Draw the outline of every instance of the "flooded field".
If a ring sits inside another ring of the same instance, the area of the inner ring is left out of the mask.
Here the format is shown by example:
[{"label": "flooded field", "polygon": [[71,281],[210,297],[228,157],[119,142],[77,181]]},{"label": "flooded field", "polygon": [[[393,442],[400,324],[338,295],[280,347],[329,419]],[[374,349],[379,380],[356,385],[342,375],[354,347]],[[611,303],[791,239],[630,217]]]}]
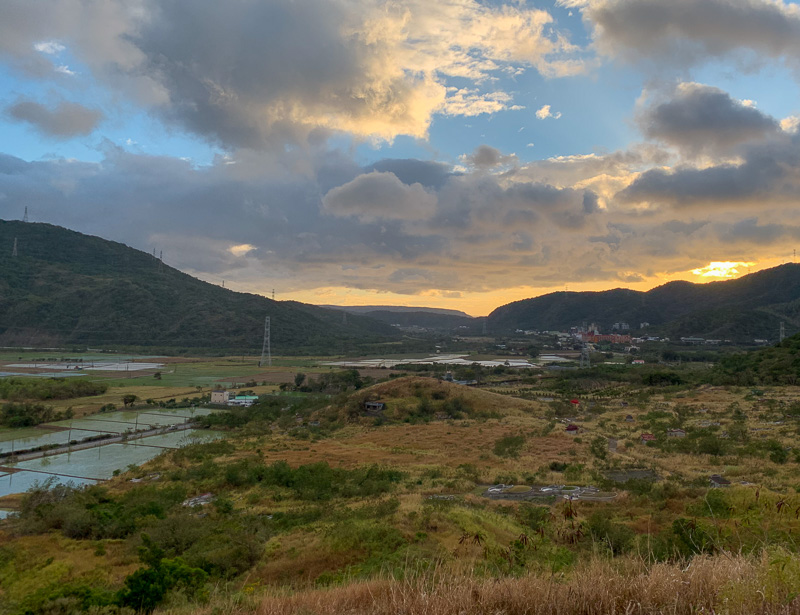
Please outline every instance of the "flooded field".
[{"label": "flooded field", "polygon": [[97,414],[79,419],[71,419],[49,423],[37,428],[10,430],[0,432],[0,453],[32,449],[37,447],[58,444],[66,444],[70,441],[80,441],[84,438],[105,433],[117,435],[124,432],[183,423],[195,416],[202,416],[214,411],[204,408],[185,408],[172,410],[164,409],[157,409],[141,411],[120,411]]},{"label": "flooded field", "polygon": [[[116,470],[124,471],[131,465],[139,465],[155,457],[166,450],[177,448],[191,443],[208,441],[222,437],[222,433],[205,430],[187,430],[185,431],[157,435],[126,443],[117,443],[15,463],[6,463],[0,471],[0,497],[26,491],[37,481],[42,482],[51,479],[59,483],[90,484],[111,478]],[[15,472],[7,472],[11,468]]]}]

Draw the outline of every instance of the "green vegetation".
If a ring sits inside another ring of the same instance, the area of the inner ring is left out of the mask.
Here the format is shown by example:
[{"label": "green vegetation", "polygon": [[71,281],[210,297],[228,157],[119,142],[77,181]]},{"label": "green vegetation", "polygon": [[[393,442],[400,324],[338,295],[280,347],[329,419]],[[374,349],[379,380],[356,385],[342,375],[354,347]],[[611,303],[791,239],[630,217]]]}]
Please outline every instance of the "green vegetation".
[{"label": "green vegetation", "polygon": [[0,383],[0,399],[12,401],[35,400],[43,401],[48,400],[61,400],[79,397],[100,395],[108,391],[108,385],[102,382],[91,381],[79,378],[1,378]]},{"label": "green vegetation", "polygon": [[396,330],[389,325],[355,314],[343,322],[341,312],[294,302],[277,302],[257,295],[238,293],[201,281],[168,266],[150,255],[117,243],[46,224],[0,221],[0,245],[19,244],[19,254],[11,265],[11,250],[0,250],[0,342],[5,346],[36,344],[125,348],[147,347],[178,352],[194,349],[260,352],[265,315],[272,316],[272,344],[286,354],[341,352],[342,348],[377,348],[400,339]]},{"label": "green vegetation", "polygon": [[30,427],[56,420],[61,420],[67,418],[71,418],[71,411],[67,411],[63,413],[54,411],[53,407],[37,403],[7,403],[0,406],[0,426],[15,428]]}]

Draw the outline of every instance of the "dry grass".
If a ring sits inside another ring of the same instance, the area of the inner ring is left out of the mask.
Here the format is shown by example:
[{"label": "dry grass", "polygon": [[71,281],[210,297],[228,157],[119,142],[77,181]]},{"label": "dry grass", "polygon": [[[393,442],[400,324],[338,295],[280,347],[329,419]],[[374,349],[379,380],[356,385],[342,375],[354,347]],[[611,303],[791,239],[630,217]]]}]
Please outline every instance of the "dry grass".
[{"label": "dry grass", "polygon": [[[798,580],[795,567],[792,574],[777,571],[766,555],[760,559],[720,556],[695,558],[689,565],[659,564],[648,566],[642,561],[632,559],[614,562],[596,560],[581,567],[568,576],[541,574],[498,580],[436,574],[421,580],[379,580],[359,582],[335,588],[267,597],[259,603],[237,606],[230,604],[225,612],[253,612],[262,615],[293,615],[298,613],[320,615],[465,615],[492,614],[515,615],[671,614],[726,613],[731,615],[800,613],[800,599],[794,597]],[[209,614],[210,608],[194,611]]]}]

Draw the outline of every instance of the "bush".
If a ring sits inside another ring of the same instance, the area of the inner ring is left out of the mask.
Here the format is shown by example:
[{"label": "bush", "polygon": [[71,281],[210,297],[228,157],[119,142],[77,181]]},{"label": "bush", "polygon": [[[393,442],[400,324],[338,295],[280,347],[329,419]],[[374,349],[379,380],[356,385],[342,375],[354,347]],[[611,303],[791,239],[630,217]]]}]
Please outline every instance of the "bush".
[{"label": "bush", "polygon": [[496,441],[493,448],[494,454],[501,457],[518,458],[525,443],[525,436],[521,435],[514,436],[510,435],[501,438]]}]

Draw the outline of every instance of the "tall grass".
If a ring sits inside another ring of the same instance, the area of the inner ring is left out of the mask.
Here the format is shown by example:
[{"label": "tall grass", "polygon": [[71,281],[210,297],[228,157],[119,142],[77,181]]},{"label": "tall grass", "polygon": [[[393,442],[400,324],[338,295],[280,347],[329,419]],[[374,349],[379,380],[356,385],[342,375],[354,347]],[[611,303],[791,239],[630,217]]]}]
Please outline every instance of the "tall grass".
[{"label": "tall grass", "polygon": [[648,565],[642,560],[632,558],[612,561],[597,559],[574,570],[569,576],[533,574],[519,578],[489,579],[435,573],[424,579],[400,581],[374,580],[321,590],[311,590],[289,595],[275,595],[244,607],[229,604],[226,612],[254,612],[260,615],[343,615],[481,615],[486,614],[521,615],[668,614],[673,615],[722,614],[736,615],[800,613],[800,562],[796,556],[765,554],[757,558],[724,555],[695,557],[691,562]]}]

